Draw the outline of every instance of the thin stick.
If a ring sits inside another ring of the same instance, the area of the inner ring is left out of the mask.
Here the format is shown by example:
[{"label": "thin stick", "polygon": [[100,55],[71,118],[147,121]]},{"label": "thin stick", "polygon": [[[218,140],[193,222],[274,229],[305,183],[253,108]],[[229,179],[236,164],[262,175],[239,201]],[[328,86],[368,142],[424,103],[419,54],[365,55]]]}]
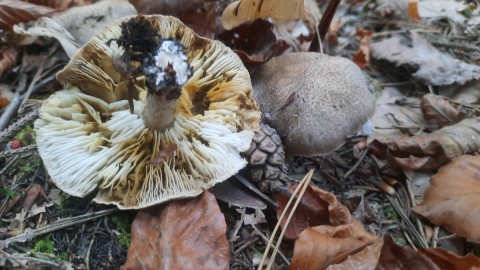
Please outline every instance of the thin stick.
[{"label": "thin stick", "polygon": [[[268,254],[271,246],[272,246],[273,240],[280,226],[280,224],[283,219],[284,218],[286,213],[297,194],[306,182],[310,181],[311,177],[313,174],[313,170],[311,170],[303,179],[297,187],[290,198],[286,205],[284,210],[281,215],[273,231],[269,241],[265,250],[258,268],[258,270],[261,270]],[[279,241],[277,241],[277,245],[281,245]],[[287,222],[284,227],[288,226]],[[297,200],[300,201],[301,197]],[[294,213],[293,212],[292,210],[290,214]]]},{"label": "thin stick", "polygon": [[326,9],[322,17],[318,26],[318,30],[310,46],[309,51],[314,52],[318,52],[320,49],[320,44],[319,40],[323,40],[324,39],[332,21],[338,7],[341,1],[339,0],[330,0]]},{"label": "thin stick", "polygon": [[9,244],[17,242],[25,242],[39,236],[62,229],[82,223],[88,221],[105,216],[118,211],[118,208],[113,208],[86,214],[74,217],[67,218],[53,222],[43,227],[27,231],[23,233],[13,237],[0,241],[0,249],[6,248]]}]

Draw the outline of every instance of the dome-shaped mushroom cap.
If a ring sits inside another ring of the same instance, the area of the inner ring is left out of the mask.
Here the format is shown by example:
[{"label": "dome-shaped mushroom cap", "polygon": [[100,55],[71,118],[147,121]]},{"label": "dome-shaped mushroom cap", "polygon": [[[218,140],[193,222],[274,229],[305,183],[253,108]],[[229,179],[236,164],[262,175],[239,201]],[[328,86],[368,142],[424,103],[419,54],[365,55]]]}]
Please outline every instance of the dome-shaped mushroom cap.
[{"label": "dome-shaped mushroom cap", "polygon": [[260,113],[252,96],[252,88],[248,72],[237,55],[219,42],[201,38],[175,18],[166,16],[155,15],[138,17],[151,25],[161,39],[171,39],[183,44],[193,74],[182,88],[177,107],[170,112],[174,115],[173,124],[162,132],[147,128],[143,116],[148,98],[145,86],[145,76],[139,76],[134,83],[135,90],[133,102],[134,113],[130,112],[127,99],[129,80],[117,72],[113,64],[115,57],[123,53],[123,49],[110,40],[118,39],[121,34],[121,24],[135,17],[126,18],[111,24],[98,33],[90,42],[86,44],[56,77],[67,89],[58,92],[45,101],[40,111],[40,117],[35,123],[39,152],[52,179],[59,188],[70,194],[83,197],[98,188],[96,202],[116,205],[123,209],[142,208],[172,199],[199,195],[202,190],[227,179],[247,164],[239,153],[248,149],[254,132],[258,129]]},{"label": "dome-shaped mushroom cap", "polygon": [[368,119],[374,108],[374,97],[368,89],[366,81],[358,67],[351,61],[345,58],[316,53],[292,53],[273,58],[259,68],[252,77],[254,88],[254,94],[263,114],[269,116],[266,118],[282,137],[287,153],[294,156],[312,156],[326,154],[335,150],[343,144],[348,136],[356,132]]}]

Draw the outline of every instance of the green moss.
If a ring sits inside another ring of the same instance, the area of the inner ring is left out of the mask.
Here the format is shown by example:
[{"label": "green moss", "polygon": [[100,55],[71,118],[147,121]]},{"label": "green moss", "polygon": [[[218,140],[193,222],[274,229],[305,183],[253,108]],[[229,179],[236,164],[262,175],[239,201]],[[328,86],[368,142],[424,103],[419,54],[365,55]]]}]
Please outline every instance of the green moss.
[{"label": "green moss", "polygon": [[19,173],[20,175],[24,175],[35,171],[41,166],[42,162],[41,158],[37,155],[30,155],[32,156],[25,157],[21,159],[16,163],[20,165],[19,168]]},{"label": "green moss", "polygon": [[35,139],[35,133],[32,125],[27,125],[29,126],[25,126],[14,138],[16,140],[20,141],[23,147],[24,146],[34,144],[35,144],[36,137]]},{"label": "green moss", "polygon": [[67,260],[68,258],[68,254],[65,252],[63,252],[58,254],[54,257],[58,260]]},{"label": "green moss", "polygon": [[40,238],[35,242],[34,247],[31,251],[33,253],[43,253],[49,255],[54,255],[55,249],[55,243],[51,239],[51,235],[47,235],[46,237]]},{"label": "green moss", "polygon": [[116,236],[118,240],[121,245],[127,247],[127,249],[130,245],[131,233],[122,233]]},{"label": "green moss", "polygon": [[12,199],[18,195],[21,194],[13,190],[9,189],[0,188],[0,197],[7,197],[11,199]]},{"label": "green moss", "polygon": [[111,220],[115,226],[117,231],[121,233],[116,236],[120,244],[128,248],[130,245],[131,234],[130,231],[131,225],[133,221],[135,214],[135,212],[127,212],[123,211],[115,214],[111,216]]},{"label": "green moss", "polygon": [[386,218],[390,220],[399,220],[398,215],[394,209],[391,205],[388,205],[383,208],[383,212]]}]

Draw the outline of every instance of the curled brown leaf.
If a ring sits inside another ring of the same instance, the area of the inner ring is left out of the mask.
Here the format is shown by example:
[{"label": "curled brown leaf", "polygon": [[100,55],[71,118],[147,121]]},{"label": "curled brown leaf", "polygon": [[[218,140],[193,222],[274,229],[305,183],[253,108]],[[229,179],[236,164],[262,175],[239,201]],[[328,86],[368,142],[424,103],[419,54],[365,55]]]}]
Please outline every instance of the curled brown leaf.
[{"label": "curled brown leaf", "polygon": [[121,269],[228,269],[229,245],[226,236],[226,226],[225,219],[219,208],[214,196],[205,190],[201,196],[188,199],[173,201],[163,206],[156,206],[142,210],[136,216],[131,228],[132,235],[127,260]]},{"label": "curled brown leaf", "polygon": [[454,158],[463,155],[480,151],[480,118],[475,117],[466,119],[454,125],[444,127],[436,131],[426,135],[420,135],[395,139],[390,139],[374,140],[368,145],[373,154],[379,158],[388,160],[390,163],[407,170],[425,170],[436,169],[449,162]]},{"label": "curled brown leaf", "polygon": [[[377,237],[365,231],[362,224],[355,219],[350,223],[337,226],[332,226],[326,225],[307,228],[301,233],[295,243],[293,258],[289,269],[301,269],[303,270],[326,269],[328,266],[341,263],[349,257],[361,251],[367,247],[378,241]],[[377,252],[373,257],[373,262],[365,262],[366,265],[376,265],[378,258],[378,249],[372,249],[372,252]]]},{"label": "curled brown leaf", "polygon": [[5,0],[0,2],[0,29],[8,29],[12,28],[15,24],[28,21],[37,19],[43,16],[49,15],[57,10],[50,7],[37,5],[22,1],[18,0]]},{"label": "curled brown leaf", "polygon": [[425,191],[423,203],[413,208],[414,212],[430,220],[432,223],[447,227],[451,231],[472,241],[480,243],[480,232],[477,225],[480,224],[480,214],[478,210],[478,205],[480,205],[480,156],[474,156],[466,155],[455,159],[450,163],[439,170],[430,180],[430,187]]},{"label": "curled brown leaf", "polygon": [[18,49],[15,47],[8,47],[0,50],[0,75],[8,69],[16,64],[18,56]]},{"label": "curled brown leaf", "polygon": [[[321,225],[336,225],[347,224],[351,222],[352,218],[347,208],[339,202],[333,194],[311,185],[307,189],[288,226],[285,233],[285,237],[293,239],[296,239],[303,230],[309,227]],[[278,198],[277,217],[278,219],[281,215],[290,197],[290,194],[280,194]],[[297,185],[288,187],[289,191],[294,191]],[[281,225],[283,228],[286,221],[285,219],[281,221]],[[287,216],[290,211],[291,210],[287,210]]]},{"label": "curled brown leaf", "polygon": [[426,120],[433,120],[437,123],[442,126],[454,124],[459,122],[464,119],[469,118],[476,116],[480,116],[480,110],[472,108],[467,107],[460,103],[454,101],[446,97],[432,94],[427,94],[422,97],[421,102],[421,107],[423,115]]},{"label": "curled brown leaf", "polygon": [[38,184],[32,184],[28,190],[24,200],[24,204],[23,205],[24,209],[30,210],[35,202],[36,202],[37,198],[41,195],[45,196],[44,190],[42,186]]}]

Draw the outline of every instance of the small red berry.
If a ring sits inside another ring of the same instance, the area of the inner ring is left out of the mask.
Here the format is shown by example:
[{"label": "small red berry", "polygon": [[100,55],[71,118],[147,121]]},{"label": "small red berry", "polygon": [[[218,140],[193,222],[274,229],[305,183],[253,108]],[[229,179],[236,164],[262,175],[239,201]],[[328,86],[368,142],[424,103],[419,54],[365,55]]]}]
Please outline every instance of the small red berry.
[{"label": "small red berry", "polygon": [[9,142],[8,142],[5,149],[6,150],[8,151],[17,149],[22,147],[21,142],[17,140],[13,140]]}]

